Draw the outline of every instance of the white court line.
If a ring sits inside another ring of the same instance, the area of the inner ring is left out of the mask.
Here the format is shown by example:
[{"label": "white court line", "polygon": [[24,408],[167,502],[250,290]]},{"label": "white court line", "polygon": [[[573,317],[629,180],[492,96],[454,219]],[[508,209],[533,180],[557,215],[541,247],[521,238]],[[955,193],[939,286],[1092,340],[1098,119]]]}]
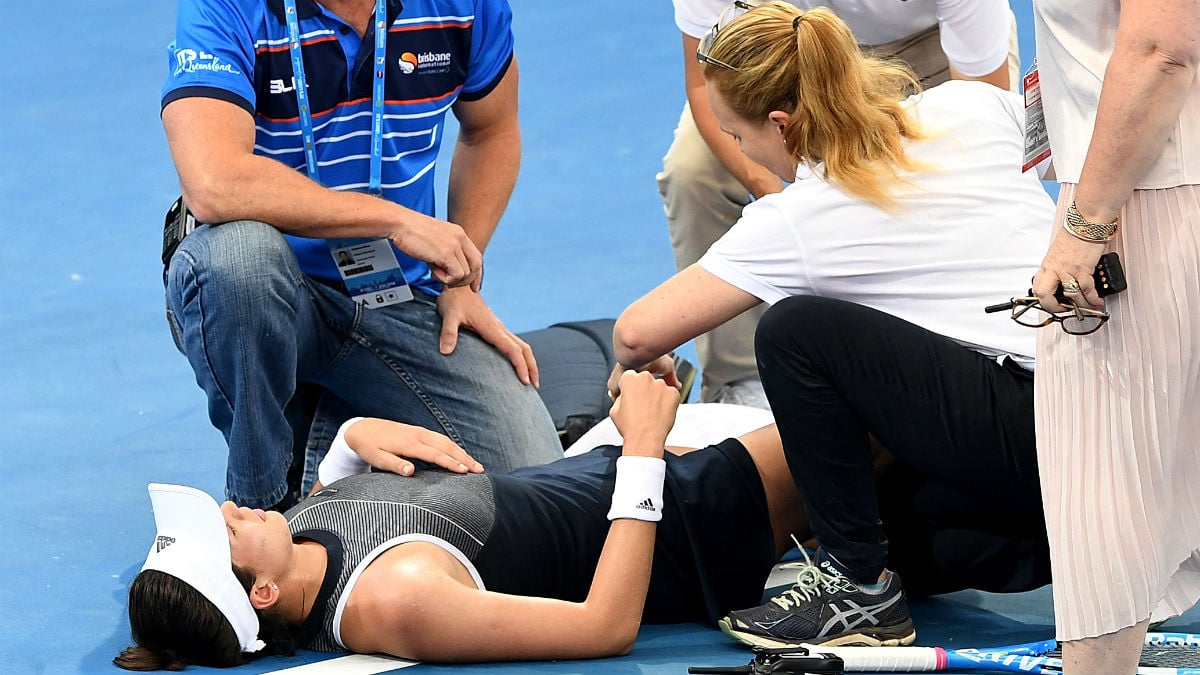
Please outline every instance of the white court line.
[{"label": "white court line", "polygon": [[416,665],[420,662],[383,656],[355,654],[264,673],[263,675],[371,675]]}]

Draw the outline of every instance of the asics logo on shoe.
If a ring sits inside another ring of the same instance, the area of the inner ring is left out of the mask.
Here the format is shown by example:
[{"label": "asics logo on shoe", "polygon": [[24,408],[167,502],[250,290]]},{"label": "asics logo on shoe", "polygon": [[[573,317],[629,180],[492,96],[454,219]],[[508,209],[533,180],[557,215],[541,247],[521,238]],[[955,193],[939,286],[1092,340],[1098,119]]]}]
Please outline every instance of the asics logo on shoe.
[{"label": "asics logo on shoe", "polygon": [[635,508],[645,510],[652,511],[656,510],[651,499],[647,498],[635,505]]},{"label": "asics logo on shoe", "polygon": [[786,563],[783,567],[797,570],[796,583],[759,607],[732,612],[720,622],[721,630],[745,644],[762,647],[787,647],[807,643],[839,645],[856,644],[887,646],[910,644],[916,637],[898,578],[890,574],[880,591],[864,591],[844,574],[834,559],[812,561],[805,549],[800,548],[804,562]]},{"label": "asics logo on shoe", "polygon": [[883,602],[865,607],[851,600],[842,600],[845,609],[839,608],[837,602],[830,601],[826,606],[833,611],[833,615],[824,623],[819,634],[824,635],[830,632],[836,624],[840,624],[843,630],[848,630],[866,623],[870,625],[880,625],[880,615],[900,601],[903,595],[897,593]]},{"label": "asics logo on shoe", "polygon": [[831,575],[838,577],[842,577],[844,576],[840,570],[829,560],[822,560],[819,566]]},{"label": "asics logo on shoe", "polygon": [[757,626],[765,631],[769,631],[777,625],[789,618],[787,615],[774,621],[767,622],[765,621],[757,621],[753,622],[755,626]]}]

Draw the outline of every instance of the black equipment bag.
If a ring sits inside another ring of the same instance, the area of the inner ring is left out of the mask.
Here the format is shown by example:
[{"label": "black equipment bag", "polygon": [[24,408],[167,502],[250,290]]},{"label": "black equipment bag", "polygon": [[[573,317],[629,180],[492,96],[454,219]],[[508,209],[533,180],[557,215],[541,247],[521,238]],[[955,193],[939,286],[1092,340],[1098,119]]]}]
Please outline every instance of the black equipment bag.
[{"label": "black equipment bag", "polygon": [[[540,394],[551,415],[565,449],[593,426],[606,417],[612,404],[607,391],[607,381],[616,364],[612,349],[612,336],[615,319],[595,319],[591,320],[556,323],[546,328],[519,334],[531,347],[538,364],[540,376]],[[676,356],[676,372],[683,385],[680,398],[686,403],[697,373],[693,365]]]}]

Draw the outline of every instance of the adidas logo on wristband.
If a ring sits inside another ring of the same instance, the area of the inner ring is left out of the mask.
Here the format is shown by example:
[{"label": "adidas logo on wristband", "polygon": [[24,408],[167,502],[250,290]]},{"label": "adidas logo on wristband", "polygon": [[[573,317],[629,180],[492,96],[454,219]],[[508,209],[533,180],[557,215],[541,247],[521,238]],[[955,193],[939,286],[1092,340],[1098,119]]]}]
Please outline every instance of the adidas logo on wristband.
[{"label": "adidas logo on wristband", "polygon": [[608,520],[631,519],[653,522],[661,520],[664,506],[663,491],[666,465],[664,459],[639,456],[623,456],[616,458],[616,468],[611,505],[608,515]]}]

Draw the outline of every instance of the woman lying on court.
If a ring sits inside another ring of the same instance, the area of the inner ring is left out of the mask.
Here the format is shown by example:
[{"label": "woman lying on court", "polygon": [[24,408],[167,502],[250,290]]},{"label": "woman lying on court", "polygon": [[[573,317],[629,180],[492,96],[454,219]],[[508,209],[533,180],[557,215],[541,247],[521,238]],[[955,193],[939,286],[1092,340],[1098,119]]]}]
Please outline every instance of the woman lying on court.
[{"label": "woman lying on court", "polygon": [[[626,442],[503,475],[481,474],[472,459],[441,434],[378,419],[352,420],[344,425],[320,472],[324,486],[284,515],[216,504],[207,494],[177,486],[150,486],[158,533],[146,563],[129,590],[129,615],[135,643],[114,661],[125,669],[148,670],[187,665],[232,666],[264,654],[289,654],[294,648],[375,653],[439,662],[588,658],[627,653],[641,623],[713,622],[729,610],[758,602],[774,561],[809,530],[770,415],[758,409],[715,405],[685,406],[669,439],[679,395],[662,381],[631,373],[624,377],[611,419]],[[936,583],[969,584],[978,560],[991,576],[997,566],[1044,569],[1046,561],[974,538],[945,548],[937,564],[913,563]],[[664,457],[664,442],[696,445],[695,432],[706,426],[745,434],[696,451],[673,447]],[[925,551],[937,549],[916,528],[896,536]],[[417,471],[401,456],[436,463],[446,468]],[[915,500],[909,481],[887,481]],[[383,472],[355,473],[367,465],[354,452]]]},{"label": "woman lying on court", "polygon": [[626,443],[503,475],[483,474],[471,458],[442,435],[372,418],[345,424],[338,437],[365,455],[383,449],[381,465],[399,461],[392,452],[452,469],[357,474],[329,484],[284,514],[216,504],[207,494],[179,486],[151,485],[158,534],[143,569],[130,587],[129,612],[135,646],[125,650],[114,662],[127,669],[150,670],[182,665],[233,666],[260,654],[289,653],[294,648],[383,654],[437,662],[590,658],[627,653],[642,622],[713,621],[730,608],[758,601],[773,563],[791,544],[789,533],[806,531],[802,511],[771,426],[690,454],[664,456],[665,439],[674,422],[679,392],[651,375],[630,373],[610,414]]}]

